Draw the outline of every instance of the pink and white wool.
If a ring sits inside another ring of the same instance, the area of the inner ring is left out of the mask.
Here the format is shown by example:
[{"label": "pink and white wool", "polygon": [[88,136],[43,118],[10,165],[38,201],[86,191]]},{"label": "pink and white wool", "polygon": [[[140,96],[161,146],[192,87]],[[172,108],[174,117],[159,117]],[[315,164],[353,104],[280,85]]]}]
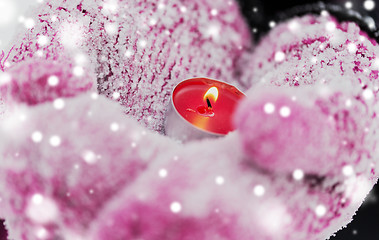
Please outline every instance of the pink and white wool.
[{"label": "pink and white wool", "polygon": [[[306,16],[278,24],[257,46],[252,47],[248,29],[234,1],[216,0],[157,1],[75,0],[71,1],[48,1],[32,15],[36,24],[17,39],[0,79],[0,95],[3,102],[0,130],[0,216],[6,219],[10,239],[76,239],[111,240],[115,239],[180,240],[282,239],[286,240],[325,239],[349,222],[378,177],[377,147],[377,101],[379,62],[379,49],[376,42],[370,39],[352,22],[339,23],[332,16]],[[163,122],[171,90],[180,80],[199,76],[213,77],[242,87],[247,95],[234,117],[237,130],[222,138],[180,143],[163,135]]]}]

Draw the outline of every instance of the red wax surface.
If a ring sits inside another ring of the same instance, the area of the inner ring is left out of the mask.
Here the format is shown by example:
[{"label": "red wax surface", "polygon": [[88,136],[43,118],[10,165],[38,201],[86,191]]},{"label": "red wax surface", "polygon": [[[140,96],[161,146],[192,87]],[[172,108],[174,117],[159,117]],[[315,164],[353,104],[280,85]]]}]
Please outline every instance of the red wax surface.
[{"label": "red wax surface", "polygon": [[[233,116],[234,113],[239,101],[245,97],[243,93],[233,86],[220,81],[204,78],[194,78],[192,79],[186,80],[177,85],[173,92],[172,98],[175,109],[183,118],[196,127],[205,131],[217,134],[226,134],[234,129],[232,122]],[[213,109],[208,108],[207,103],[204,96],[211,87],[217,87],[218,91],[218,97],[216,101],[210,97],[209,99]]]}]

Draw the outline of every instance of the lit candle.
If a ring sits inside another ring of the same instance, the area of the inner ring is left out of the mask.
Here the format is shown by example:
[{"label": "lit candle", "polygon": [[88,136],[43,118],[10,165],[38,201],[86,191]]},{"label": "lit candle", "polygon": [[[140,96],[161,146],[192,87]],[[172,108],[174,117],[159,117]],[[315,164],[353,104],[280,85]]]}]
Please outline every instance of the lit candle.
[{"label": "lit candle", "polygon": [[165,127],[165,131],[168,136],[184,141],[198,139],[206,137],[211,137],[222,136],[234,130],[233,122],[233,115],[239,101],[246,96],[235,87],[229,84],[219,81],[206,78],[194,78],[183,81],[176,86],[172,93],[171,100],[171,107],[168,112]]}]

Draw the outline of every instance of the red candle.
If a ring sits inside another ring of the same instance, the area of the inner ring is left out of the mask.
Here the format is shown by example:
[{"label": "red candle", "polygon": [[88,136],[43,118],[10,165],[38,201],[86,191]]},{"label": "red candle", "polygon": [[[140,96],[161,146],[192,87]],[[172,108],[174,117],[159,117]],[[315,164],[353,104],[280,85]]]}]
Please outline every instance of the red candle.
[{"label": "red candle", "polygon": [[[204,135],[204,132],[211,135],[224,135],[234,130],[232,121],[234,112],[240,100],[246,96],[235,87],[226,83],[206,78],[194,78],[183,81],[176,86],[172,94],[172,103],[175,114],[180,116],[180,118],[186,122],[191,125],[192,131],[191,135],[197,135],[192,132],[201,131],[200,135]],[[173,128],[175,129],[174,134],[167,134],[181,139],[185,139],[189,136],[179,136],[182,135],[188,135],[189,129],[183,129],[185,125],[178,127],[168,125],[171,124],[179,124],[169,119],[166,125],[166,132]]]}]

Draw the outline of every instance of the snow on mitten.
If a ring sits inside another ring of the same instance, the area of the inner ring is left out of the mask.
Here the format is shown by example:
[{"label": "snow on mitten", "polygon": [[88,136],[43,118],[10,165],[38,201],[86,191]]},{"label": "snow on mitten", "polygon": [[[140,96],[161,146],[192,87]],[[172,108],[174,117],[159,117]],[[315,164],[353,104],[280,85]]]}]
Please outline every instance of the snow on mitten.
[{"label": "snow on mitten", "polygon": [[74,59],[73,64],[77,71],[81,71],[81,61],[89,64],[94,68],[99,93],[116,100],[124,107],[124,112],[132,116],[150,129],[163,132],[163,123],[172,88],[183,79],[199,76],[207,76],[232,83],[236,78],[235,66],[243,51],[251,45],[247,25],[239,12],[238,4],[233,1],[221,0],[214,1],[200,0],[177,1],[173,0],[158,2],[154,0],[144,1],[94,0],[48,1],[39,7],[32,16],[37,24],[21,39],[17,41],[9,59],[9,64],[12,65],[30,58],[45,58],[51,60],[67,55]]},{"label": "snow on mitten", "polygon": [[[354,23],[340,23],[328,16],[307,16],[277,25],[253,53],[245,52],[242,61],[236,61],[249,44],[249,37],[233,1],[187,1],[180,5],[171,1],[160,4],[150,2],[88,1],[49,1],[38,16],[41,20],[21,42],[33,43],[16,45],[11,66],[28,58],[40,56],[53,60],[63,55],[81,53],[93,68],[97,78],[99,92],[122,103],[122,108],[96,94],[77,96],[56,104],[47,102],[32,106],[18,104],[3,116],[0,151],[4,160],[0,162],[3,213],[13,238],[116,239],[251,239],[325,239],[348,222],[377,178],[375,156],[375,132],[376,90],[374,81],[378,76],[375,66],[378,49],[375,43],[367,38]],[[169,94],[176,81],[199,74],[224,80],[231,80],[242,69],[242,77],[232,82],[251,87],[235,118],[237,130],[224,138],[207,140],[180,145],[165,137],[151,133],[120,113],[125,111],[149,128],[160,131]],[[41,50],[34,46],[41,33],[50,44]]]},{"label": "snow on mitten", "polygon": [[[341,226],[349,222],[378,177],[378,167],[376,146],[377,142],[376,130],[378,126],[376,118],[378,109],[377,94],[378,89],[379,51],[377,43],[371,39],[353,22],[339,22],[331,16],[322,16],[308,15],[303,17],[297,17],[280,24],[271,31],[260,43],[252,54],[247,54],[245,68],[250,70],[245,71],[241,81],[253,87],[247,92],[248,98],[241,104],[235,119],[240,139],[246,156],[245,163],[271,175],[287,174],[306,183],[312,180],[315,188],[337,196],[318,209],[323,216],[319,222],[305,223],[302,230],[294,231],[294,235],[302,232],[307,233],[303,239],[326,239]],[[303,200],[305,204],[315,196],[310,189],[308,194]],[[304,227],[308,224],[318,226],[314,229]],[[292,235],[289,239],[296,239]]]},{"label": "snow on mitten", "polygon": [[[120,190],[129,186],[148,166],[159,154],[174,146],[173,142],[163,136],[151,132],[142,127],[136,122],[123,114],[121,107],[102,96],[91,94],[86,94],[72,99],[65,99],[63,108],[58,108],[49,102],[32,107],[21,104],[7,113],[7,117],[1,122],[0,135],[2,159],[0,163],[1,216],[5,217],[10,239],[54,239],[58,238],[73,239],[73,235],[82,235],[107,201],[115,196]],[[25,118],[18,118],[21,112]]]},{"label": "snow on mitten", "polygon": [[[111,200],[91,227],[91,239],[141,238],[146,239],[293,239],[325,239],[348,223],[377,179],[375,155],[375,117],[376,104],[373,85],[376,76],[366,72],[359,77],[369,86],[363,87],[355,75],[345,75],[339,71],[342,64],[349,65],[349,54],[355,55],[341,45],[341,55],[332,54],[332,58],[339,63],[336,68],[320,65],[312,71],[317,76],[329,76],[329,80],[319,81],[310,75],[304,75],[294,87],[286,80],[279,84],[280,76],[288,77],[299,71],[307,71],[300,68],[280,68],[280,63],[267,61],[266,64],[276,64],[266,74],[273,77],[265,82],[253,84],[235,117],[237,132],[217,140],[198,141],[170,151],[158,158],[134,184],[120,193],[119,198]],[[338,24],[333,18],[327,17],[306,16],[295,20],[311,28],[316,35],[325,33],[324,26],[331,21]],[[375,67],[376,45],[366,39],[367,47],[375,57],[359,58],[368,67]],[[315,52],[311,45],[298,47],[305,52],[298,55],[304,59],[302,67],[314,67],[307,52]],[[278,31],[288,26],[286,22],[277,27]],[[289,57],[288,64],[297,64],[296,60]],[[243,81],[255,81],[255,75],[250,73],[252,78]],[[342,31],[335,33],[346,37],[346,33]],[[351,29],[357,30],[356,26],[350,22]],[[255,55],[261,50],[259,45]],[[249,59],[258,60],[252,55]],[[249,71],[255,68],[245,67]],[[295,37],[302,39],[302,35]]]},{"label": "snow on mitten", "polygon": [[[194,74],[210,76],[229,81],[233,80],[235,62],[244,49],[250,46],[248,31],[235,3],[222,1],[187,1],[180,5],[173,1],[158,4],[154,1],[143,2],[105,1],[88,1],[48,1],[32,15],[36,24],[16,42],[10,56],[5,74],[9,80],[1,88],[6,109],[1,121],[1,150],[2,160],[0,164],[2,180],[1,189],[4,206],[0,214],[5,217],[11,238],[64,238],[71,239],[75,236],[85,236],[88,227],[104,204],[122,189],[127,187],[159,154],[176,145],[164,137],[151,137],[147,129],[143,129],[135,122],[120,116],[122,110],[150,128],[160,131],[171,88],[177,82]],[[77,96],[96,87],[101,94],[120,101],[124,108],[118,108],[96,94],[90,95],[100,100],[94,101],[87,95]],[[145,145],[139,153],[138,139],[142,139]],[[92,70],[96,77],[91,77]]]},{"label": "snow on mitten", "polygon": [[69,97],[73,97],[89,90],[95,91],[96,82],[94,82],[95,76],[91,71],[83,71],[83,74],[77,74],[75,71],[75,67],[70,64],[63,61],[51,61],[40,59],[35,59],[31,60],[27,60],[10,67],[7,71],[2,74],[3,79],[7,79],[0,87],[0,98],[8,108],[16,104],[21,103],[29,105],[36,105],[48,101],[52,102],[57,100],[60,101],[64,98]]}]

